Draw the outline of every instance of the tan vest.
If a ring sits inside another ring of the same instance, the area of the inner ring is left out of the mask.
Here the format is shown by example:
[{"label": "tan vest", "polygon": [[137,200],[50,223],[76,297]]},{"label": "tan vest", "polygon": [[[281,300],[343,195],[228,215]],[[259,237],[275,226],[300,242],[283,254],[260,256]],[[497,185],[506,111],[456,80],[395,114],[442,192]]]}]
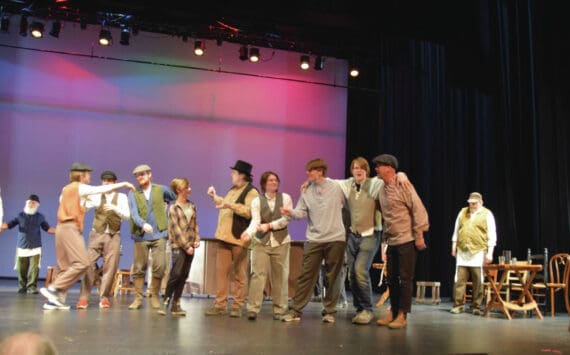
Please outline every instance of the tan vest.
[{"label": "tan vest", "polygon": [[483,207],[481,211],[472,220],[469,206],[462,209],[460,216],[458,228],[457,249],[464,251],[468,251],[475,253],[487,249],[488,245],[488,228],[486,219],[489,212],[489,210]]},{"label": "tan vest", "polygon": [[83,232],[83,227],[85,211],[85,207],[80,205],[79,187],[80,183],[78,182],[71,182],[62,189],[61,198],[57,213],[57,217],[58,223],[61,223],[71,221],[75,221],[80,231]]},{"label": "tan vest", "polygon": [[374,227],[375,225],[375,217],[376,201],[370,194],[370,190],[371,184],[370,179],[368,179],[360,186],[360,192],[356,192],[351,186],[349,197],[348,195],[348,203],[350,214],[351,232],[359,234]]},{"label": "tan vest", "polygon": [[[106,203],[106,195],[101,193],[101,202],[99,206],[95,211],[93,226],[94,230],[99,233],[104,233],[108,226],[110,234],[115,234],[120,230],[121,218],[116,212],[110,211],[105,211],[104,206]],[[117,205],[117,203],[119,194],[115,192],[114,196],[110,204]]]}]

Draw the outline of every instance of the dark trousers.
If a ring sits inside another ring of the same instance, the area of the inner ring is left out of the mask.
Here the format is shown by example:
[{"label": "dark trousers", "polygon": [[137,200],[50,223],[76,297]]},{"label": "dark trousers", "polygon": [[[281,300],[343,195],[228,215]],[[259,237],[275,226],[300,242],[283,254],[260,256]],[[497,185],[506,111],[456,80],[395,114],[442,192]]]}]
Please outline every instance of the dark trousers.
[{"label": "dark trousers", "polygon": [[413,283],[417,254],[414,241],[394,246],[388,246],[387,251],[387,267],[389,271],[387,276],[390,294],[391,310],[395,319],[400,310],[408,314],[411,310],[411,303],[413,291]]},{"label": "dark trousers", "polygon": [[182,248],[173,248],[171,258],[172,264],[169,277],[164,295],[165,298],[171,298],[175,300],[179,299],[181,297],[186,281],[188,277],[191,265],[194,255],[188,255]]}]

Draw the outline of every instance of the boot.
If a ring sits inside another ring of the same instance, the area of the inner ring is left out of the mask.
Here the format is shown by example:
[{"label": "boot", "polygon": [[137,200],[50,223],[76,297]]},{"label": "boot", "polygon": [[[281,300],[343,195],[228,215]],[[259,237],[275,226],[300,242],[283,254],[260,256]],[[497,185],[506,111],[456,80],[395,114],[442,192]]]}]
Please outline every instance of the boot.
[{"label": "boot", "polygon": [[159,309],[161,306],[160,301],[159,290],[162,278],[152,278],[151,284],[149,288],[151,293],[151,305],[153,309]]},{"label": "boot", "polygon": [[[170,301],[170,298],[168,297],[166,297],[160,308],[157,312],[158,314],[162,315],[166,315],[167,313]],[[174,307],[173,308],[174,310]]]},{"label": "boot", "polygon": [[144,284],[144,278],[136,278],[134,279],[133,280],[133,284],[135,291],[135,298],[133,302],[129,305],[128,309],[134,310],[135,309],[140,309],[142,305],[143,292]]},{"label": "boot", "polygon": [[377,323],[378,326],[387,326],[394,320],[393,315],[391,309],[386,315],[384,318],[378,320]]},{"label": "boot", "polygon": [[388,327],[392,329],[400,329],[406,327],[407,323],[406,318],[406,313],[402,311],[399,311],[397,317],[393,321],[388,324]]},{"label": "boot", "polygon": [[186,316],[186,311],[181,308],[180,303],[180,299],[177,299],[173,301],[173,304],[171,310],[171,314],[174,316]]}]

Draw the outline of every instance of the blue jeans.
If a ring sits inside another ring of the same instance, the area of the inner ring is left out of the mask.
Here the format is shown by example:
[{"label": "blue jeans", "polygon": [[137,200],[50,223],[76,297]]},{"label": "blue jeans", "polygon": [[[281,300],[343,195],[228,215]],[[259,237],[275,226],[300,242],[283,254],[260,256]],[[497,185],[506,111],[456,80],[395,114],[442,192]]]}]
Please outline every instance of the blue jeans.
[{"label": "blue jeans", "polygon": [[372,300],[372,288],[370,276],[370,269],[374,258],[379,248],[381,240],[381,232],[376,230],[372,236],[362,237],[351,232],[348,233],[347,243],[348,257],[347,261],[350,272],[349,277],[350,286],[353,297],[353,304],[358,312],[365,310],[373,311]]}]

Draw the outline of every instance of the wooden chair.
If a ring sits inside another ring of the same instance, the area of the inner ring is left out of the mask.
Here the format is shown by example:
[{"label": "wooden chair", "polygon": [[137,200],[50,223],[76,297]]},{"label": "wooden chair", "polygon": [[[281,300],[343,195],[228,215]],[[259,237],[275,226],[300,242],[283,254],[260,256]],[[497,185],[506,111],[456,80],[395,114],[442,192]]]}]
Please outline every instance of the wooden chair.
[{"label": "wooden chair", "polygon": [[[481,277],[482,277],[483,291],[483,299],[486,304],[490,300],[491,296],[491,289],[490,282],[486,281],[486,277],[492,277],[495,281],[497,278],[497,270],[489,270],[486,276],[484,272]],[[466,289],[464,295],[464,305],[472,301],[473,293],[472,289],[473,285],[472,281],[466,281]]]},{"label": "wooden chair", "polygon": [[[523,273],[522,280],[516,272],[510,271],[508,275],[507,274],[508,288],[509,288],[508,292],[508,296],[505,300],[508,302],[512,299],[518,299],[523,289],[523,285],[526,281],[528,277],[528,272]],[[521,261],[517,261],[515,265],[528,265],[530,261],[526,260]]]},{"label": "wooden chair", "polygon": [[112,288],[112,292],[115,297],[118,295],[126,293],[134,292],[134,288],[131,282],[131,269],[121,269],[117,271],[115,276]]},{"label": "wooden chair", "polygon": [[548,296],[548,290],[546,285],[548,281],[548,265],[549,261],[548,252],[548,248],[544,248],[543,253],[533,254],[530,248],[527,251],[527,258],[531,264],[540,264],[543,266],[543,270],[536,274],[535,278],[531,286],[531,292],[534,299],[537,303],[543,313],[547,312],[546,311]]},{"label": "wooden chair", "polygon": [[[550,294],[551,316],[555,316],[555,296],[558,291],[562,291],[566,294],[567,292],[570,269],[569,262],[570,264],[569,258],[570,254],[566,253],[559,253],[552,256],[549,261],[549,280],[546,284]],[[570,306],[567,297],[565,297],[566,309],[570,314]]]}]

